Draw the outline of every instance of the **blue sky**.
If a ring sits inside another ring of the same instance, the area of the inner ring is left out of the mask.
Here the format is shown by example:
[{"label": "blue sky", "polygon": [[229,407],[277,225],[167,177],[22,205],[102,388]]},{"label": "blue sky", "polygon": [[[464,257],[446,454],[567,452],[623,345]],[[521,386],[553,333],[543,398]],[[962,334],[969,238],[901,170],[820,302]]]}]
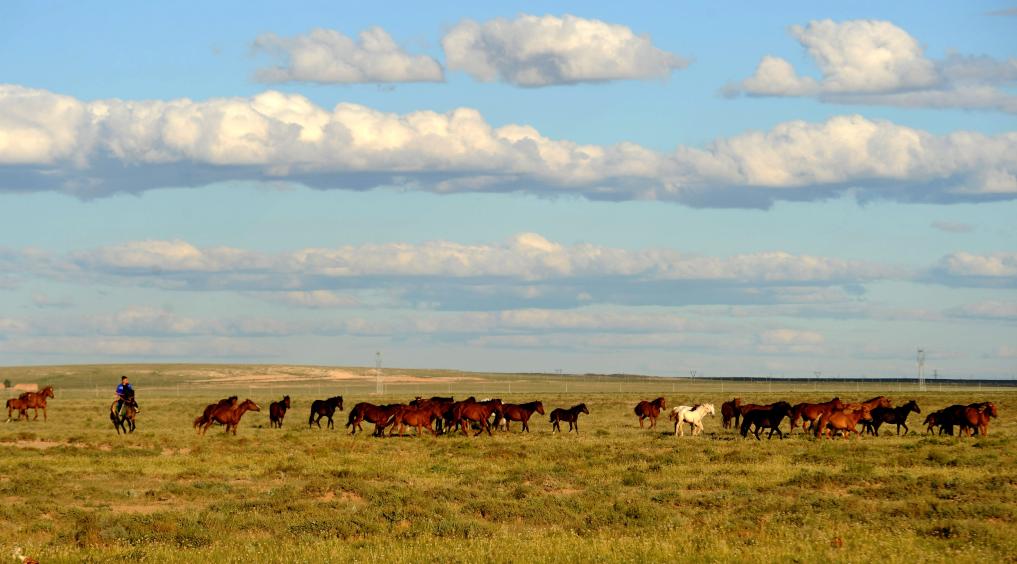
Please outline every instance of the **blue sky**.
[{"label": "blue sky", "polygon": [[691,368],[715,376],[911,375],[917,346],[929,350],[928,365],[946,377],[1017,377],[1017,16],[1012,5],[997,2],[816,4],[577,3],[436,4],[419,11],[395,4],[349,7],[326,3],[121,3],[7,2],[0,7],[0,148],[0,364],[193,360],[368,365],[380,349],[390,365],[463,369],[684,374]]}]

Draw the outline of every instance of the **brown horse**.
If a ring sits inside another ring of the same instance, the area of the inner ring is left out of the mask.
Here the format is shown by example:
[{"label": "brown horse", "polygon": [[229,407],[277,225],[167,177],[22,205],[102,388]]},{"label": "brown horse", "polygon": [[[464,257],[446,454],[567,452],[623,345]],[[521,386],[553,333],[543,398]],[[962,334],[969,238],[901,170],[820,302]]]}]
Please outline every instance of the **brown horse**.
[{"label": "brown horse", "polygon": [[320,419],[323,417],[327,418],[327,428],[334,429],[333,417],[336,410],[343,411],[343,400],[342,396],[337,396],[322,400],[314,400],[311,405],[308,423],[310,428],[312,424],[316,424],[320,430]]},{"label": "brown horse", "polygon": [[227,406],[234,407],[238,404],[238,396],[230,396],[230,397],[222,399],[215,403],[207,405],[204,409],[202,414],[195,419],[193,424],[194,428],[201,432],[199,428],[209,422],[213,411],[219,408]]},{"label": "brown horse", "polygon": [[248,411],[260,411],[260,406],[250,399],[246,399],[238,405],[221,405],[214,408],[211,412],[207,422],[204,423],[200,432],[203,436],[207,430],[214,423],[224,424],[227,435],[231,430],[235,436],[242,416]]},{"label": "brown horse", "polygon": [[138,406],[132,395],[125,399],[125,403],[123,407],[124,415],[120,416],[116,407],[120,400],[114,400],[110,407],[110,419],[119,436],[122,432],[125,434],[134,432],[136,428],[136,418]]},{"label": "brown horse", "polygon": [[485,431],[491,436],[490,423],[491,415],[497,413],[500,417],[503,413],[503,405],[500,399],[492,399],[487,401],[475,402],[464,402],[456,406],[453,413],[454,424],[458,425],[464,435],[468,435],[467,429],[471,423],[475,423],[479,424],[480,428],[473,436],[477,436],[481,434]]},{"label": "brown horse", "polygon": [[828,402],[816,403],[800,403],[793,406],[790,416],[791,426],[790,434],[797,426],[800,419],[802,426],[802,431],[805,432],[815,424],[824,415],[835,409],[841,409],[845,406],[837,396]]},{"label": "brown horse", "polygon": [[445,428],[445,432],[453,432],[460,429],[454,414],[461,410],[462,405],[470,403],[476,403],[476,399],[473,395],[464,400],[454,402],[446,405],[446,409],[443,413],[443,420]]},{"label": "brown horse", "polygon": [[832,438],[832,433],[836,431],[841,431],[846,440],[852,432],[861,437],[861,433],[857,429],[858,423],[862,421],[872,421],[871,410],[867,405],[863,404],[859,409],[853,409],[835,410],[830,413],[825,415],[820,420],[815,432],[815,437],[821,437],[825,434],[828,438]]},{"label": "brown horse", "polygon": [[[448,419],[451,419],[451,414],[449,411],[451,407],[455,402],[454,397],[443,397],[436,396],[426,399],[418,397],[409,403],[410,406],[418,407],[422,405],[431,405],[434,410],[438,413],[436,420],[434,421],[435,429],[438,434],[442,434],[445,430],[444,422]],[[446,419],[445,415],[446,413],[450,414]]]},{"label": "brown horse", "polygon": [[[755,427],[753,435],[759,441],[761,431],[766,428],[771,429],[767,439],[772,438],[772,434],[776,432],[782,440],[784,435],[779,427],[784,418],[790,416],[792,409],[791,405],[785,401],[781,401],[765,406],[755,405],[753,409],[743,410],[740,431],[741,437],[746,438],[751,428]],[[744,405],[740,408],[748,407]]]},{"label": "brown horse", "polygon": [[511,421],[518,421],[522,423],[522,431],[529,432],[528,421],[534,412],[544,415],[545,413],[542,402],[538,401],[534,401],[522,404],[505,404],[502,406],[505,423],[505,428],[506,432],[510,431],[509,426]]},{"label": "brown horse", "polygon": [[348,428],[352,427],[351,435],[355,435],[358,430],[363,431],[361,423],[365,420],[376,425],[373,436],[381,436],[384,429],[392,418],[398,408],[403,407],[403,404],[392,404],[380,406],[366,402],[362,402],[357,404],[351,409],[346,426]]},{"label": "brown horse", "polygon": [[666,408],[666,401],[664,397],[659,397],[652,401],[641,401],[634,407],[634,412],[639,419],[640,428],[643,428],[643,421],[648,418],[650,421],[650,429],[655,427],[657,417],[659,416],[661,410]]},{"label": "brown horse", "polygon": [[6,407],[8,410],[8,417],[6,422],[10,422],[12,419],[12,415],[15,410],[18,412],[18,416],[17,420],[20,421],[23,416],[26,421],[29,419],[27,413],[28,407],[27,401],[17,398],[11,398],[6,400]]},{"label": "brown horse", "polygon": [[417,436],[421,436],[424,427],[433,434],[431,435],[438,436],[432,425],[434,420],[439,418],[440,410],[440,404],[427,402],[422,405],[412,406],[399,406],[395,411],[391,418],[386,424],[386,426],[391,426],[390,437],[396,432],[397,426],[399,435],[404,437],[404,429],[407,424],[416,428]]},{"label": "brown horse", "polygon": [[561,432],[560,425],[561,420],[569,423],[569,433],[574,429],[579,435],[578,420],[579,414],[590,414],[584,402],[568,409],[558,408],[554,409],[550,414],[550,421],[552,424],[552,433],[556,432]]},{"label": "brown horse", "polygon": [[34,409],[34,420],[38,420],[38,409],[43,409],[44,421],[47,419],[46,407],[47,408],[46,402],[47,398],[54,398],[53,386],[46,386],[41,391],[35,392],[26,392],[21,394],[18,398],[27,402],[27,409]]},{"label": "brown horse", "polygon": [[878,436],[880,426],[885,423],[897,425],[897,434],[900,435],[900,429],[903,425],[905,432],[905,436],[909,431],[907,420],[908,416],[913,412],[921,414],[921,410],[915,400],[911,400],[906,404],[899,407],[888,408],[882,407],[877,407],[871,411],[872,421],[864,423],[865,430],[874,436]]},{"label": "brown horse", "polygon": [[741,414],[738,408],[741,404],[741,398],[735,398],[732,400],[727,402],[723,402],[721,406],[722,422],[722,426],[726,429],[732,427],[732,421],[735,428],[739,427],[739,421]]},{"label": "brown horse", "polygon": [[282,428],[283,421],[287,410],[290,408],[291,403],[290,396],[286,395],[281,401],[275,402],[271,402],[269,411],[270,419],[270,427],[275,428],[275,427]]},{"label": "brown horse", "polygon": [[959,427],[959,432],[969,436],[974,432],[980,435],[985,435],[988,431],[989,420],[993,417],[998,417],[996,406],[991,402],[983,402],[964,405],[953,405],[941,411],[936,423],[941,426],[941,433],[945,430],[947,434],[953,435],[953,426]]}]

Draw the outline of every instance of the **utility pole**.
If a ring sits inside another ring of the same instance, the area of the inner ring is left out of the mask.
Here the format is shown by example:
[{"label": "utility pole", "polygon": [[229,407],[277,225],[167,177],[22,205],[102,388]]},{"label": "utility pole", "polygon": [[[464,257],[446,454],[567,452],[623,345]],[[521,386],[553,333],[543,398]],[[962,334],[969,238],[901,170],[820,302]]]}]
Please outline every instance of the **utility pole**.
[{"label": "utility pole", "polygon": [[926,356],[924,349],[918,347],[916,356],[918,371],[918,377],[919,391],[926,392],[926,386],[924,374],[924,367]]}]

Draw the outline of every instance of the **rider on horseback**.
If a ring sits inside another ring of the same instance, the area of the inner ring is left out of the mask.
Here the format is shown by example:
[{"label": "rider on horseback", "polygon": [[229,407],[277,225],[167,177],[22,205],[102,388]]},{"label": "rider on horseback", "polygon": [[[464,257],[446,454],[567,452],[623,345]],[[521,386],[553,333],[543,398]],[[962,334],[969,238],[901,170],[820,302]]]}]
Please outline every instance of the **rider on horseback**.
[{"label": "rider on horseback", "polygon": [[135,392],[126,375],[121,377],[121,383],[117,386],[116,391],[117,401],[115,411],[119,417],[125,416],[125,406],[134,406],[136,413],[140,413],[140,409],[135,399]]}]

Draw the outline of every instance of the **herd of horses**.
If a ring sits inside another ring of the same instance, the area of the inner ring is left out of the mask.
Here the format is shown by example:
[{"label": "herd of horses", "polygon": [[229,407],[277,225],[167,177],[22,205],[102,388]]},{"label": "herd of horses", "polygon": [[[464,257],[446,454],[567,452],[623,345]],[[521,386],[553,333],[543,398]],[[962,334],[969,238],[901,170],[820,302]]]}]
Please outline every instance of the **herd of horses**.
[{"label": "herd of horses", "polygon": [[[419,436],[426,430],[433,435],[460,432],[464,435],[475,429],[475,437],[485,432],[491,435],[491,428],[502,428],[509,432],[512,421],[520,423],[522,432],[529,432],[529,421],[534,413],[545,415],[544,404],[540,400],[519,404],[505,403],[498,399],[477,400],[474,396],[458,402],[452,397],[418,398],[406,403],[378,405],[367,402],[356,403],[350,411],[346,425],[353,435],[363,431],[363,422],[375,425],[373,436],[383,436],[388,429],[388,436],[405,434],[407,427],[413,428]],[[220,424],[235,435],[242,416],[248,411],[260,411],[260,406],[249,399],[239,403],[238,396],[231,396],[208,405],[192,424],[199,434],[204,434],[212,425]],[[321,419],[325,419],[327,428],[334,429],[334,412],[344,410],[343,397],[335,397],[312,401],[307,427],[321,429]],[[549,417],[553,432],[561,431],[560,422],[569,422],[569,431],[579,433],[578,418],[580,414],[590,414],[585,404],[579,404],[570,408],[560,408],[552,410]],[[269,404],[270,427],[282,428],[285,416],[292,403],[288,395],[281,400]]]},{"label": "herd of horses", "polygon": [[[784,435],[779,426],[785,418],[790,419],[789,435],[801,424],[802,432],[811,432],[817,437],[830,437],[839,432],[845,439],[853,434],[860,437],[865,432],[878,437],[880,427],[884,424],[895,424],[898,436],[902,427],[906,435],[910,430],[906,422],[911,413],[922,413],[915,400],[911,400],[903,405],[895,407],[890,399],[884,396],[878,396],[862,402],[846,403],[836,397],[827,402],[791,404],[785,401],[762,405],[742,402],[740,398],[736,398],[721,405],[723,428],[738,427],[743,438],[751,431],[758,440],[762,431],[769,429],[768,439],[776,432],[782,440]],[[981,402],[964,405],[957,404],[929,414],[924,421],[927,433],[933,433],[938,426],[939,433],[953,435],[955,427],[963,435],[987,435],[990,419],[998,417],[997,407],[991,402]],[[857,430],[860,423],[863,431]]]},{"label": "herd of horses", "polygon": [[[786,435],[780,428],[785,418],[789,420],[788,436],[800,426],[803,433],[809,432],[818,437],[878,435],[881,425],[895,425],[897,434],[910,432],[907,421],[911,413],[923,413],[914,399],[896,407],[886,396],[878,396],[862,402],[846,403],[836,397],[827,402],[791,404],[785,401],[763,404],[744,403],[739,397],[721,404],[722,425],[726,429],[735,427],[745,439],[750,432],[757,439],[768,429],[768,439],[776,433],[782,440]],[[350,410],[346,425],[353,435],[363,431],[363,422],[374,424],[373,436],[404,434],[409,426],[420,436],[425,430],[435,436],[450,433],[491,434],[492,428],[509,431],[512,422],[519,422],[522,432],[530,432],[529,422],[534,413],[546,415],[542,401],[515,404],[496,399],[477,400],[473,396],[459,402],[450,397],[417,398],[407,403],[377,405],[367,402],[358,403]],[[974,435],[987,435],[990,419],[998,417],[997,407],[991,402],[952,405],[927,415],[924,421],[927,433]],[[192,424],[201,436],[214,425],[222,425],[227,433],[236,434],[243,415],[249,411],[260,412],[261,406],[249,399],[240,402],[237,396],[231,396],[206,406]],[[53,386],[47,386],[36,392],[27,392],[6,401],[8,421],[29,419],[28,410],[33,409],[35,420],[40,409],[47,420],[47,399],[54,397]],[[673,407],[667,417],[674,422],[674,435],[683,435],[686,423],[694,437],[702,432],[704,418],[715,414],[714,404],[704,403]],[[322,429],[321,420],[325,418],[327,428],[334,429],[334,412],[344,410],[342,395],[312,401],[307,426]],[[590,413],[586,405],[582,403],[568,408],[555,408],[549,415],[552,433],[561,431],[561,422],[569,423],[568,432],[579,432],[578,415]],[[118,433],[134,432],[137,406],[130,397],[121,413],[115,401],[110,407],[110,419]],[[633,408],[640,427],[648,420],[650,430],[667,406],[664,396],[650,401],[641,401]],[[288,395],[269,404],[270,428],[281,428],[292,401]]]}]

